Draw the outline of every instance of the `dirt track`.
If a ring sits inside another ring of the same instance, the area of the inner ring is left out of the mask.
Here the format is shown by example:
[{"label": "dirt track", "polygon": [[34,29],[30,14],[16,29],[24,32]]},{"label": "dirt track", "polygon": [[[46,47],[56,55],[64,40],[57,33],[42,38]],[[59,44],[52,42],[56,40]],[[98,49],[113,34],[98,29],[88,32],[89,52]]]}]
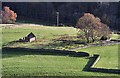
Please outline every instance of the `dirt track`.
[{"label": "dirt track", "polygon": [[114,41],[102,41],[102,43],[98,44],[88,44],[82,47],[78,47],[74,49],[69,50],[71,51],[75,51],[78,50],[82,48],[86,48],[94,46],[107,46],[116,44],[120,44],[120,42]]}]

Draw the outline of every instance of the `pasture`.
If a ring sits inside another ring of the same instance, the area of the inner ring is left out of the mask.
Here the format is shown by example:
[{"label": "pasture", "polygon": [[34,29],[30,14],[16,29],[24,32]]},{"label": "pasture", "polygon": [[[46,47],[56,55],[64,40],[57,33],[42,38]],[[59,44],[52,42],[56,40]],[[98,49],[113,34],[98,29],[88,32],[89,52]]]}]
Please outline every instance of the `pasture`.
[{"label": "pasture", "polygon": [[[94,54],[99,54],[101,57],[100,61],[94,66],[97,68],[116,69],[118,69],[118,45],[102,46],[94,46],[86,48],[82,48],[74,51],[70,51],[71,54],[67,53],[70,50],[80,47],[85,46],[86,44],[84,40],[80,40],[80,39],[76,37],[78,33],[78,30],[72,27],[60,27],[46,26],[42,26],[31,24],[21,24],[16,26],[4,27],[2,29],[2,36],[3,34],[2,41],[2,46],[3,50],[2,55],[2,75],[5,76],[118,76],[118,74],[103,73],[97,72],[91,72],[83,71],[84,68],[87,64],[89,60],[89,58],[87,57],[80,57],[73,54],[76,54],[77,52],[81,53],[81,52],[85,53],[89,53],[91,57]],[[32,32],[36,35],[37,39],[35,42],[30,42],[32,43],[26,42],[14,42],[17,40],[24,37],[29,33]],[[118,35],[113,35],[113,39],[118,38]],[[26,50],[26,48],[29,49],[33,49],[31,50]],[[9,48],[15,48],[14,50]],[[36,51],[36,49],[39,49],[39,51]]]}]

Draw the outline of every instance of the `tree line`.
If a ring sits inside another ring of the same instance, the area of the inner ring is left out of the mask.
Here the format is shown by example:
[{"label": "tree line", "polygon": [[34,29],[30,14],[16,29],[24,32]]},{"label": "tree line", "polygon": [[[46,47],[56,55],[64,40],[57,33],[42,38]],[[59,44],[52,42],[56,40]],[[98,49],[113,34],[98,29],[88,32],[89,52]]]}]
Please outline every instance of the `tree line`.
[{"label": "tree line", "polygon": [[76,23],[80,17],[84,15],[84,13],[89,13],[93,14],[101,19],[102,22],[106,24],[112,29],[120,30],[119,26],[120,22],[119,23],[120,19],[120,13],[119,9],[120,5],[120,2],[101,2],[103,3],[97,2],[71,2],[73,3],[69,2],[59,2],[61,3],[53,2],[23,2],[19,3],[15,2],[4,3],[3,1],[2,6],[7,6],[11,8],[12,10],[16,12],[18,16],[17,18],[18,20],[20,19],[24,19],[28,18],[28,20],[35,19],[39,21],[46,22],[50,25],[56,24],[56,12],[59,12],[59,22],[65,25],[75,26],[76,24]]}]

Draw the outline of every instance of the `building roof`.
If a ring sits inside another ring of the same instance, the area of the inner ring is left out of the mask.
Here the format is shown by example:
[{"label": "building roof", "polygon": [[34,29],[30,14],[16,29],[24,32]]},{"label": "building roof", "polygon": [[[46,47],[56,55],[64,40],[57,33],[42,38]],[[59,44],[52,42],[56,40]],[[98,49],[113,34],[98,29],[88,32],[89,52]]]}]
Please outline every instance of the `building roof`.
[{"label": "building roof", "polygon": [[29,38],[36,37],[32,32],[26,36]]}]

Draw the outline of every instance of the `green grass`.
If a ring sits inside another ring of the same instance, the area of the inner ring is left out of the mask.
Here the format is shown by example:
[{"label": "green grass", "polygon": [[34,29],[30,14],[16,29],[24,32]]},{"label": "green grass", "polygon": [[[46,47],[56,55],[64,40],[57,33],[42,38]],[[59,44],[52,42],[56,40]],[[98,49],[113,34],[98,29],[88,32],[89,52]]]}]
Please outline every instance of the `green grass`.
[{"label": "green grass", "polygon": [[[83,46],[83,44],[79,45],[80,44],[76,44],[73,42],[68,41],[64,43],[65,42],[58,40],[61,38],[65,39],[63,38],[66,37],[66,39],[73,41],[78,39],[74,38],[76,36],[77,36],[77,32],[78,33],[76,29],[72,27],[58,27],[42,26],[30,26],[30,27],[26,25],[21,26],[23,27],[15,27],[7,28],[3,28],[3,33],[2,31],[3,37],[3,48],[4,46],[7,47],[5,46],[10,47],[19,47],[34,48],[39,48],[54,49],[67,49],[74,48],[79,46]],[[24,37],[30,33],[31,32],[32,32],[36,35],[37,39],[37,41],[36,42],[28,43],[15,43],[11,41],[14,41],[19,40],[19,39]],[[8,43],[11,42],[13,43]],[[71,38],[72,36],[73,38]]]},{"label": "green grass", "polygon": [[[90,59],[88,59],[84,57],[74,57],[67,55],[59,55],[49,54],[49,51],[47,50],[47,52],[48,54],[40,54],[35,52],[37,51],[33,51],[32,53],[28,51],[19,50],[13,51],[8,51],[10,50],[6,51],[3,51],[3,55],[2,64],[3,64],[2,71],[2,75],[5,76],[15,76],[13,75],[20,76],[117,76],[117,74],[101,73],[90,72],[82,71],[89,60]],[[78,33],[76,29],[72,27],[59,27],[41,26],[28,26],[27,24],[25,25],[20,26],[16,27],[4,28],[2,30],[3,38],[2,36],[3,42],[2,41],[3,47],[18,47],[27,48],[40,49],[45,48],[43,49],[51,49],[68,50],[72,48],[75,48],[79,46],[83,46],[86,45],[82,43],[75,37],[77,33]],[[117,59],[118,53],[118,45],[115,45],[111,46],[103,46],[86,48],[78,50],[79,51],[86,52],[92,55],[93,54],[100,54],[101,58],[100,60],[95,67],[106,68],[110,68],[114,69],[118,68],[118,57]],[[37,37],[37,41],[30,43],[25,42],[27,43],[11,42],[26,36],[28,33],[33,32]],[[67,42],[63,42],[58,39],[62,39],[61,38]],[[76,43],[75,41],[80,42],[80,43]]]},{"label": "green grass", "polygon": [[78,57],[73,57],[66,55],[68,56],[58,55],[59,56],[55,55],[47,55],[35,54],[35,51],[33,54],[28,52],[29,51],[25,52],[26,51],[22,52],[19,50],[15,51],[17,52],[8,51],[7,53],[9,54],[5,55],[3,53],[3,57],[4,56],[2,61],[3,64],[2,71],[3,69],[2,73],[4,77],[4,75],[7,76],[12,76],[10,75],[15,76],[13,75],[18,76],[24,76],[22,75],[27,76],[117,76],[117,74],[111,74],[99,73],[87,72],[83,71],[83,69],[89,60],[89,59]]},{"label": "green grass", "polygon": [[[38,42],[49,42],[53,39],[61,37],[63,35],[67,35],[65,34],[72,36],[76,35],[77,32],[75,28],[69,27],[55,27],[41,26],[37,27],[33,26],[29,27],[30,26],[26,27],[28,26],[23,27],[25,26],[21,27],[19,27],[11,28],[9,30],[9,28],[1,30],[3,31],[3,45],[7,44],[7,43],[12,41],[19,40],[19,39],[24,37],[30,33],[31,32],[32,32],[36,35]],[[43,41],[40,41],[41,40]]]},{"label": "green grass", "polygon": [[119,66],[118,61],[118,45],[113,45],[109,46],[99,46],[86,48],[78,50],[79,51],[84,51],[92,55],[95,54],[99,54],[101,57],[100,61],[97,63],[95,67],[100,68],[114,69],[118,69],[118,64]]},{"label": "green grass", "polygon": [[[58,56],[42,55],[26,55],[18,57],[13,57],[8,59],[7,57],[7,59],[3,59],[4,63],[3,61],[4,64],[3,69],[3,75],[8,75],[12,74],[10,75],[18,74],[16,75],[21,75],[26,74],[24,75],[43,76],[48,76],[46,75],[53,76],[51,75],[55,76],[57,75],[58,76],[62,75],[64,76],[69,75],[73,76],[71,75],[79,75],[82,70],[82,69],[86,63],[87,62],[85,62],[81,64],[79,61],[86,61],[86,59],[78,58],[74,58],[70,57],[72,58],[65,56]],[[34,64],[33,62],[34,60]]]},{"label": "green grass", "polygon": [[111,36],[112,38],[110,39],[120,39],[120,35],[116,34],[112,34]]}]

